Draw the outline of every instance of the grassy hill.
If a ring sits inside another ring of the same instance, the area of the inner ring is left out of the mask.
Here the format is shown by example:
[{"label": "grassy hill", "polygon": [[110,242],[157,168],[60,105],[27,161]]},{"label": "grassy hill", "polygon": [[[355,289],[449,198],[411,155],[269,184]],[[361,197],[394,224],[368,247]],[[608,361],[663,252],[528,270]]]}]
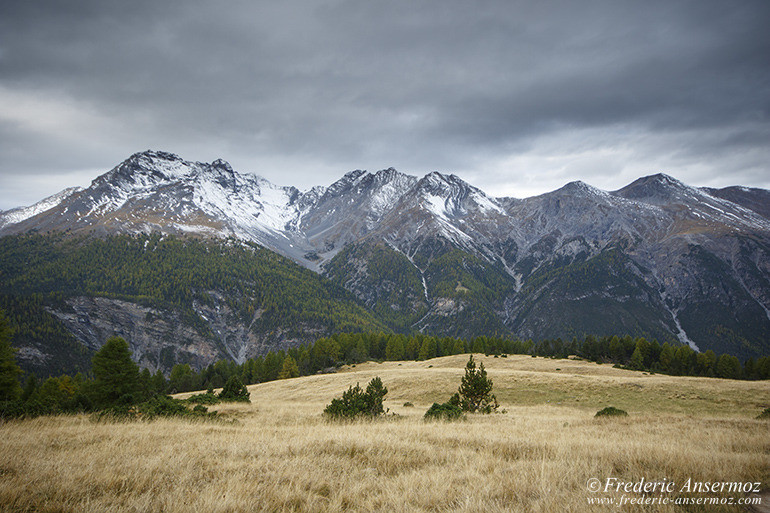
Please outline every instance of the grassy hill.
[{"label": "grassy hill", "polygon": [[[458,386],[467,356],[459,355],[418,362],[364,363],[337,373],[270,382],[249,387],[252,403],[217,406],[226,421],[95,422],[84,416],[51,417],[0,424],[0,503],[10,510],[147,511],[484,511],[598,511],[587,502],[598,497],[620,499],[622,493],[590,493],[587,480],[613,477],[628,481],[668,479],[679,484],[671,499],[711,495],[678,491],[686,481],[758,481],[765,490],[770,483],[768,422],[754,419],[770,402],[770,383],[647,375],[582,361],[521,357],[495,358],[476,355],[485,364],[505,413],[471,417],[458,423],[424,423],[421,416],[433,401],[445,401]],[[321,416],[325,404],[355,383],[363,384],[379,375],[389,390],[385,404],[395,414],[373,422],[334,423]],[[624,506],[621,511],[744,511],[741,506],[686,508],[670,505]],[[629,411],[627,418],[598,420],[592,415],[609,404]],[[742,498],[743,494],[722,494],[716,496]]]}]

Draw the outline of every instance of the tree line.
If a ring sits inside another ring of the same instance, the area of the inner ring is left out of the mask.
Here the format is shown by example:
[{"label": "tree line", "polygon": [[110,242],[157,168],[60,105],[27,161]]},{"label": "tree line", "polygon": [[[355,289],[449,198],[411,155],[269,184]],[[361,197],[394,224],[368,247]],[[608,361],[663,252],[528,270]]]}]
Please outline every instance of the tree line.
[{"label": "tree line", "polygon": [[[574,356],[599,363],[608,363],[629,369],[675,375],[757,380],[770,378],[770,357],[750,359],[742,364],[735,356],[724,354],[718,356],[712,351],[699,353],[687,346],[673,346],[630,336],[590,336],[565,342],[558,338],[538,341],[480,336],[472,339],[383,333],[341,333],[319,339],[312,343],[286,350],[273,351],[240,364],[230,360],[220,360],[200,370],[195,370],[187,364],[176,364],[167,377],[159,371],[152,373],[147,369],[135,370],[136,378],[128,381],[135,384],[129,394],[138,400],[159,395],[225,387],[226,383],[234,377],[246,385],[333,371],[340,365],[361,363],[368,360],[383,361],[425,360],[436,357],[460,354],[484,354],[504,357],[510,354],[557,358]],[[90,373],[52,377],[40,383],[33,374],[22,380],[10,342],[10,329],[4,317],[0,317],[0,387],[6,391],[0,398],[1,402],[10,398],[33,399],[34,412],[45,413],[83,411],[103,403],[97,394],[90,393],[99,373],[95,362]]]}]

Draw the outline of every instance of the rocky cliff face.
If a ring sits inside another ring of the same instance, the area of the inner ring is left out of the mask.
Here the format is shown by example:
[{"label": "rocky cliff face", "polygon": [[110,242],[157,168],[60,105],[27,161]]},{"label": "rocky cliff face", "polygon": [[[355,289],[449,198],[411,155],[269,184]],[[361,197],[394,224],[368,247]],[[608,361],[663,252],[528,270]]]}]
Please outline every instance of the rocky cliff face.
[{"label": "rocky cliff face", "polygon": [[[57,317],[75,337],[91,350],[97,351],[109,337],[116,335],[125,338],[129,343],[134,358],[142,367],[167,372],[177,363],[185,363],[198,370],[220,359],[230,359],[239,363],[268,351],[288,348],[322,335],[318,329],[310,329],[307,338],[293,337],[279,331],[269,335],[256,333],[250,329],[253,323],[246,323],[228,307],[227,302],[219,293],[210,290],[210,296],[215,298],[215,303],[208,305],[196,303],[194,309],[207,323],[210,333],[202,333],[185,320],[180,312],[173,309],[159,309],[121,300],[98,297],[74,297],[67,299],[65,308],[49,308],[50,313]],[[258,319],[261,313],[257,311],[254,320]]]}]

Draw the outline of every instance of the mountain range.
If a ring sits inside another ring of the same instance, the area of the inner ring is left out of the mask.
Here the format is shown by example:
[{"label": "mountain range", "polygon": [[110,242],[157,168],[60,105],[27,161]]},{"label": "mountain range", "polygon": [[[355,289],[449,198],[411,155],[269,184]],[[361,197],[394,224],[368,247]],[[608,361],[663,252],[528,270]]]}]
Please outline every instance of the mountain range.
[{"label": "mountain range", "polygon": [[[582,337],[588,334],[630,334],[746,358],[770,353],[770,191],[736,186],[720,189],[692,187],[662,173],[641,178],[616,191],[605,191],[574,181],[555,191],[524,199],[491,196],[451,174],[431,173],[420,178],[389,169],[374,172],[351,171],[329,186],[304,191],[274,184],[256,175],[236,172],[223,159],[210,163],[189,162],[171,153],[148,151],[136,154],[93,181],[89,187],[67,189],[36,204],[0,213],[0,242],[6,240],[5,258],[24,259],[20,241],[29,234],[51,234],[86,245],[95,240],[156,235],[219,244],[243,244],[277,253],[312,272],[296,270],[297,280],[320,279],[328,290],[346,290],[332,295],[357,312],[351,319],[368,319],[361,325],[346,323],[349,329],[386,329],[468,337],[487,334],[537,339]],[[214,306],[208,316],[197,306],[188,309],[200,327],[188,330],[208,356],[184,357],[174,336],[175,324],[196,325],[168,312],[187,308],[180,302],[167,312],[166,346],[176,348],[168,359],[142,362],[145,366],[166,369],[172,362],[189,361],[201,366],[222,355],[238,360],[271,348],[304,342],[301,332],[278,324],[280,334],[256,330],[249,315],[213,319],[227,301],[227,290],[210,290],[207,296]],[[148,314],[139,308],[129,329],[103,310],[128,312],[126,302],[137,306],[134,297],[108,298],[117,291],[46,291],[27,277],[22,292],[5,288],[5,296],[47,293],[40,306],[86,347],[96,347],[107,332],[124,332],[151,345],[153,326],[137,318]],[[46,360],[45,344],[16,339],[24,357]],[[91,336],[78,327],[78,320],[86,317],[103,323]],[[0,260],[4,279],[20,279],[7,260]],[[308,326],[313,336],[337,328],[329,324]],[[223,333],[229,329],[230,342],[223,342]],[[56,302],[50,299],[55,292],[63,294]],[[253,311],[263,309],[250,299]]]}]

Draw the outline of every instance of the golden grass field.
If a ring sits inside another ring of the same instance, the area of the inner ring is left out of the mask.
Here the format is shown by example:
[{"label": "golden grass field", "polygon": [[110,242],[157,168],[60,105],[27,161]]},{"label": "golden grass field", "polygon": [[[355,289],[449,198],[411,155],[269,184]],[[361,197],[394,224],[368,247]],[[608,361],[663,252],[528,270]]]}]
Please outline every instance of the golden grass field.
[{"label": "golden grass field", "polygon": [[[747,511],[745,506],[589,505],[589,497],[621,498],[622,493],[590,493],[587,488],[588,479],[613,477],[630,482],[653,481],[760,482],[764,491],[770,486],[770,422],[754,419],[770,402],[770,383],[649,375],[586,362],[512,356],[507,358],[475,357],[485,363],[504,414],[471,415],[464,423],[422,422],[422,415],[433,401],[446,401],[460,383],[467,354],[419,362],[365,363],[335,374],[311,376],[250,386],[252,404],[216,405],[227,421],[166,420],[99,423],[84,415],[41,418],[0,424],[0,507],[3,511],[166,512],[354,511],[483,512],[522,511],[546,512],[605,511]],[[320,414],[327,403],[357,381],[363,386],[374,376],[380,376],[389,390],[385,403],[393,415],[378,420],[347,423],[328,422]],[[628,410],[629,418],[594,420],[595,411],[609,405]],[[675,498],[689,495],[677,492],[654,496]],[[742,492],[720,495],[741,499]],[[691,497],[714,496],[698,492]]]}]

